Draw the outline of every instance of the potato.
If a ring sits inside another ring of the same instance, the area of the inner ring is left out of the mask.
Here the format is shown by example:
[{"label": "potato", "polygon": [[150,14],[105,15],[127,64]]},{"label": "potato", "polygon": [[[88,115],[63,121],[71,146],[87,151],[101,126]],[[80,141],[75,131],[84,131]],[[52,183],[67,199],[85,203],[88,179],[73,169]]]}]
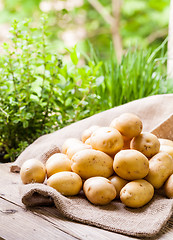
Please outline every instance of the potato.
[{"label": "potato", "polygon": [[90,136],[85,142],[85,144],[90,145],[91,145],[90,138],[91,140]]},{"label": "potato", "polygon": [[160,145],[167,145],[173,147],[173,141],[172,141],[168,139],[166,139],[158,138],[158,139],[160,143]]},{"label": "potato", "polygon": [[113,128],[107,127],[101,127],[98,129],[91,135],[90,140],[91,145],[93,149],[102,151],[110,155],[113,155],[122,149],[124,144],[122,135],[119,132],[119,131]]},{"label": "potato", "polygon": [[130,144],[130,148],[133,149],[137,150],[144,154],[146,157],[150,158],[159,152],[160,147],[160,143],[158,139],[154,134],[147,132],[146,132],[138,135],[137,137],[133,138]]},{"label": "potato", "polygon": [[116,190],[116,197],[117,199],[120,197],[120,193],[121,189],[129,182],[127,180],[123,179],[120,177],[116,175],[112,175],[114,176],[109,177],[109,179],[114,186]]},{"label": "potato", "polygon": [[116,191],[112,183],[107,178],[101,177],[97,176],[99,177],[94,177],[87,179],[84,183],[83,189],[85,194],[85,195],[90,202],[96,205],[105,205],[111,202],[116,196]]},{"label": "potato", "polygon": [[164,188],[165,193],[168,198],[173,198],[173,174],[171,174],[168,179],[167,179],[165,183]]},{"label": "potato", "polygon": [[74,146],[77,142],[79,145],[79,143],[83,144],[82,143],[79,139],[75,138],[70,138],[66,139],[62,146],[61,152],[65,154],[66,154],[67,151],[69,147]]},{"label": "potato", "polygon": [[135,137],[141,133],[142,129],[142,123],[139,117],[134,114],[130,113],[125,113],[116,118],[110,123],[110,127],[112,127],[116,129],[127,139],[133,139],[131,138]]},{"label": "potato", "polygon": [[170,155],[171,155],[172,158],[173,156],[173,147],[168,145],[161,145],[160,148],[160,152],[166,152]]},{"label": "potato", "polygon": [[69,159],[71,159],[75,153],[76,153],[82,150],[87,149],[91,149],[91,145],[89,145],[82,143],[83,144],[79,143],[79,145],[77,142],[76,144],[71,146],[72,147],[69,147],[66,153]]},{"label": "potato", "polygon": [[56,173],[50,177],[47,181],[47,185],[55,189],[63,195],[68,196],[70,196],[77,195],[80,191],[82,187],[82,180],[79,175],[73,172],[67,171],[62,171],[64,172],[60,172]]},{"label": "potato", "polygon": [[90,137],[94,131],[98,129],[100,127],[96,125],[92,125],[92,126],[85,130],[82,134],[82,142],[85,143],[85,142],[89,137],[90,139]]},{"label": "potato", "polygon": [[77,173],[78,174],[84,179],[85,179],[96,176],[110,177],[113,173],[113,159],[109,156],[103,152],[97,150],[91,149],[87,149],[80,151],[73,155],[72,159],[71,160],[72,162],[71,167],[72,171]]},{"label": "potato", "polygon": [[149,162],[147,158],[140,152],[136,150],[126,149],[128,150],[122,150],[115,155],[113,164],[113,168],[116,174],[122,178],[128,180],[134,180],[143,178],[148,174],[149,170]]},{"label": "potato", "polygon": [[62,153],[56,153],[54,154],[47,160],[46,165],[46,170],[48,179],[51,175],[52,175],[58,172],[65,171],[71,171],[71,164],[70,159],[67,157],[68,156]]},{"label": "potato", "polygon": [[149,162],[149,174],[144,178],[154,186],[154,188],[159,189],[163,185],[166,180],[173,172],[173,160],[171,156],[168,153],[164,152],[160,152],[151,158]]},{"label": "potato", "polygon": [[30,159],[26,161],[25,161],[22,166],[20,171],[20,175],[21,179],[24,184],[35,183],[43,183],[45,179],[46,175],[46,170],[44,165],[43,164],[43,163],[36,159]]},{"label": "potato", "polygon": [[141,207],[147,204],[152,198],[154,194],[154,189],[152,185],[148,182],[145,180],[141,179],[139,180],[135,180],[128,183],[123,187],[120,193],[120,198],[122,202],[123,203],[127,206],[129,207],[136,208]]}]

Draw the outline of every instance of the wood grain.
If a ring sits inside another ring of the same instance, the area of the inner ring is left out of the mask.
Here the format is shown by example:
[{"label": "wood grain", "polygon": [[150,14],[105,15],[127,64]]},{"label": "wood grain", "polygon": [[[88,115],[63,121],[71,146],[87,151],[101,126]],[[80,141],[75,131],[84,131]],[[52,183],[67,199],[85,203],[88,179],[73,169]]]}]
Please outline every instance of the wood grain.
[{"label": "wood grain", "polygon": [[16,205],[4,200],[1,197],[0,202],[0,224],[1,222],[0,230],[0,234],[2,238],[7,239],[16,240],[16,239],[20,240],[37,239],[50,239],[77,239],[70,236],[72,235],[67,234],[61,230],[58,229],[49,222],[45,221],[41,218],[32,213],[32,212],[24,210],[23,208],[16,206]]}]

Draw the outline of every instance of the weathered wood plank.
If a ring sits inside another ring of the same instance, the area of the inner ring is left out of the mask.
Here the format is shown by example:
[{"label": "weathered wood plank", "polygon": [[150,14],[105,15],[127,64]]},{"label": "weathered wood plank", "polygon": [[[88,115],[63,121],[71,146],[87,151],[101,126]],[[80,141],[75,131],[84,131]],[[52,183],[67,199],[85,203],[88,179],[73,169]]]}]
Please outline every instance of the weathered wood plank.
[{"label": "weathered wood plank", "polygon": [[52,223],[48,222],[37,216],[29,211],[24,210],[24,209],[13,204],[1,198],[0,199],[0,236],[5,239],[8,240],[13,240],[19,239],[17,240],[39,239],[65,239],[70,240],[77,239],[70,235],[60,230],[54,226],[52,228]]},{"label": "weathered wood plank", "polygon": [[19,188],[20,188],[21,182],[19,174],[15,173],[11,173],[9,168],[10,166],[10,164],[0,164],[0,196],[1,196],[19,205],[23,205],[22,204],[20,197]]},{"label": "weathered wood plank", "polygon": [[[60,226],[61,229],[65,231],[65,229],[70,229],[70,234],[74,234],[72,235],[78,237],[81,239],[94,240],[92,239],[107,240],[111,239],[118,240],[128,240],[133,238],[130,238],[130,237],[115,233],[91,226],[71,221],[67,221],[66,218],[61,217],[63,216],[58,216],[58,218],[57,219],[57,214],[54,208],[45,207],[43,208],[42,209],[41,207],[34,210],[33,208],[34,213],[40,214],[39,215],[39,216],[44,218],[45,220],[52,221],[55,225]],[[134,238],[132,239],[137,239],[138,238]]]}]

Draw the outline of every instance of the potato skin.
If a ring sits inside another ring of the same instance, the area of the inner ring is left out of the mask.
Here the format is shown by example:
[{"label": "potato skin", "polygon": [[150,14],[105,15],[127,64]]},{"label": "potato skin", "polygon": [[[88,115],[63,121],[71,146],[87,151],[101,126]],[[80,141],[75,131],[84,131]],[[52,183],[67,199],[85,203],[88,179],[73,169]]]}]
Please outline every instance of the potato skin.
[{"label": "potato skin", "polygon": [[112,175],[114,176],[109,177],[109,179],[114,186],[116,190],[116,199],[119,199],[120,195],[120,192],[123,187],[128,183],[128,181],[116,175]]},{"label": "potato skin", "polygon": [[128,150],[122,150],[115,155],[113,164],[113,168],[116,174],[122,178],[128,180],[134,180],[143,178],[148,174],[149,170],[149,162],[147,158],[140,152],[136,150],[126,149]]},{"label": "potato skin", "polygon": [[120,193],[120,198],[122,202],[123,203],[127,206],[133,208],[138,208],[143,206],[147,204],[152,198],[154,194],[154,189],[152,185],[148,182],[145,180],[141,179],[139,180],[135,180],[128,183],[123,187]]},{"label": "potato skin", "polygon": [[85,142],[85,144],[90,145],[91,145],[90,140],[90,136]]},{"label": "potato skin", "polygon": [[90,202],[96,205],[105,205],[111,202],[116,196],[116,191],[112,183],[107,178],[101,177],[94,177],[87,179],[84,183],[83,189],[85,194],[85,195]]},{"label": "potato skin", "polygon": [[77,142],[77,144],[81,143],[82,145],[82,141],[78,140],[80,139],[74,138],[70,138],[66,139],[61,148],[61,152],[65,154],[66,154],[69,147],[74,146]]},{"label": "potato skin", "polygon": [[125,114],[121,114],[118,118],[113,119],[113,120],[110,125],[110,127],[112,127],[116,129],[127,139],[131,139],[136,136],[140,134],[142,130],[142,122],[139,117],[134,114],[130,113],[123,113]]},{"label": "potato skin", "polygon": [[151,158],[149,162],[149,172],[145,179],[152,184],[155,189],[159,189],[163,185],[166,180],[173,172],[173,160],[171,156],[168,153],[164,152],[160,152]]},{"label": "potato skin", "polygon": [[164,188],[165,193],[168,198],[173,198],[173,174],[171,174],[168,179],[167,179],[165,183]]},{"label": "potato skin", "polygon": [[168,145],[161,145],[160,148],[160,152],[167,152],[173,159],[173,147]]},{"label": "potato skin", "polygon": [[45,179],[46,175],[46,171],[45,167],[43,163],[36,159],[30,159],[26,161],[25,161],[22,166],[20,171],[20,175],[21,179],[24,184],[35,183],[43,183]]},{"label": "potato skin", "polygon": [[89,137],[90,139],[90,137],[94,131],[98,129],[100,127],[96,125],[92,125],[92,126],[85,130],[82,134],[82,142],[85,143],[85,142]]},{"label": "potato skin", "polygon": [[173,141],[168,139],[166,139],[158,138],[158,139],[160,143],[160,145],[165,145],[173,147]]},{"label": "potato skin", "polygon": [[75,153],[76,153],[82,150],[87,149],[91,149],[91,145],[86,144],[82,143],[83,144],[79,143],[79,145],[77,142],[76,144],[71,146],[72,147],[69,147],[66,153],[69,159],[71,159]]},{"label": "potato skin", "polygon": [[113,163],[113,159],[109,156],[103,152],[97,150],[91,149],[86,149],[78,152],[74,155],[73,156],[71,160],[72,162],[71,167],[73,172],[75,172],[80,175],[83,179],[88,179],[88,178],[96,176],[109,177],[113,174],[113,166],[112,168]]},{"label": "potato skin", "polygon": [[46,170],[48,179],[51,175],[52,175],[58,172],[65,171],[71,171],[71,164],[70,159],[67,157],[68,156],[62,153],[56,153],[54,154],[47,160],[46,165]]},{"label": "potato skin", "polygon": [[123,138],[119,131],[113,128],[107,127],[101,127],[98,129],[91,135],[90,140],[91,145],[93,149],[102,151],[106,153],[106,154],[113,155],[122,149],[124,144]]},{"label": "potato skin", "polygon": [[82,187],[82,180],[79,175],[73,172],[65,171],[61,172],[56,173],[50,177],[47,181],[47,185],[54,188],[55,189],[63,195],[68,196],[70,196],[77,195],[80,191]]},{"label": "potato skin", "polygon": [[144,154],[146,157],[150,158],[159,152],[160,147],[160,143],[158,139],[154,134],[147,132],[146,132],[138,135],[137,137],[133,138],[130,144],[130,148],[133,149],[137,150]]}]

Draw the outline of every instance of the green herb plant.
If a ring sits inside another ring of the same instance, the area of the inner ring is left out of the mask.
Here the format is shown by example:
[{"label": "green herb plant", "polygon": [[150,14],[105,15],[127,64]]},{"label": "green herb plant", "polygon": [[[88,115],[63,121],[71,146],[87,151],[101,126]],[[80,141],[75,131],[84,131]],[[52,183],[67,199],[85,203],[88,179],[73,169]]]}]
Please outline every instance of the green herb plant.
[{"label": "green herb plant", "polygon": [[100,111],[100,98],[96,91],[99,84],[97,73],[102,63],[95,64],[89,61],[87,65],[78,67],[79,57],[75,46],[71,51],[68,50],[71,60],[68,64],[58,55],[56,49],[53,54],[49,49],[47,39],[48,35],[47,26],[47,19],[44,15],[41,20],[41,25],[37,28],[33,28],[31,23],[28,19],[22,22],[14,21],[10,31],[12,37],[10,44],[5,43],[3,47],[6,53],[0,57],[0,145],[1,147],[0,152],[4,154],[4,158],[9,158],[12,162],[19,155],[21,151],[39,136],[56,130],[64,126]]}]

